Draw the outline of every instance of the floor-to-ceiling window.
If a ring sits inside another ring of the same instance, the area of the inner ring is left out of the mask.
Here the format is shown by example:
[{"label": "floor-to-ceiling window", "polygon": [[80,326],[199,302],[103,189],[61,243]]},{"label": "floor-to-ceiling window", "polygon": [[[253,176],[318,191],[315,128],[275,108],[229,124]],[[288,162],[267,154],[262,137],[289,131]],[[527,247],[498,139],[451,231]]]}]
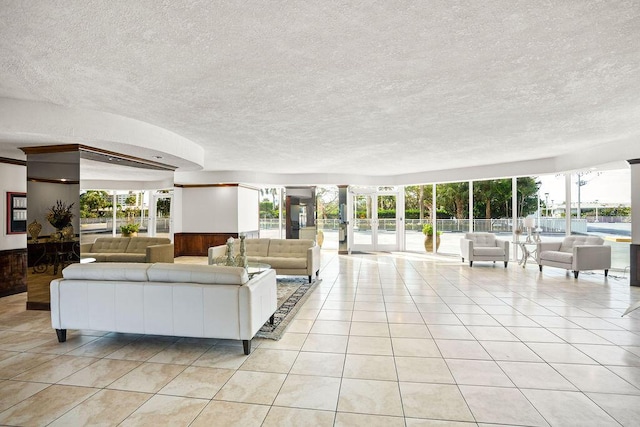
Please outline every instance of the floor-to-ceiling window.
[{"label": "floor-to-ceiling window", "polygon": [[136,236],[172,237],[171,205],[172,195],[172,190],[167,189],[154,191],[142,190],[111,190],[85,189],[80,191],[80,227],[81,243],[89,243],[102,236],[119,236],[128,229],[134,232]]},{"label": "floor-to-ceiling window", "polygon": [[[596,235],[602,237],[607,245],[612,246],[612,270],[623,272],[628,271],[630,257],[629,252],[631,236],[631,216],[630,171],[627,167],[610,169],[593,168],[572,172],[570,176],[570,194],[571,234]],[[564,174],[541,176],[540,199],[540,213],[543,240],[560,240],[566,235],[566,179]]]}]

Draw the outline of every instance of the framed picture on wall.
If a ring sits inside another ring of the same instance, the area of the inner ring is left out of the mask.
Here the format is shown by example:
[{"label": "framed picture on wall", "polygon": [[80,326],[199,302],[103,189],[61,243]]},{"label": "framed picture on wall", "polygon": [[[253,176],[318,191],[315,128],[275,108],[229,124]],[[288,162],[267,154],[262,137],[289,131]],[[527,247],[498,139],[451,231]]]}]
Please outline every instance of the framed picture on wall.
[{"label": "framed picture on wall", "polygon": [[26,193],[20,192],[7,192],[7,210],[6,214],[7,222],[7,234],[17,234],[26,233],[27,227],[27,200]]}]

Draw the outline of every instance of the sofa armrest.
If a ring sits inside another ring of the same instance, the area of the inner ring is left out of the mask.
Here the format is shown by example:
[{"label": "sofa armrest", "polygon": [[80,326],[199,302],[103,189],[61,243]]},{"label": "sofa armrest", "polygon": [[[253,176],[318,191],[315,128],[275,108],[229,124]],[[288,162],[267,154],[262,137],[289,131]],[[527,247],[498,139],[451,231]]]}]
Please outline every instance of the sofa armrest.
[{"label": "sofa armrest", "polygon": [[146,247],[146,263],[155,263],[159,262],[168,263],[174,263],[174,244],[161,244],[159,245],[151,245]]},{"label": "sofa armrest", "polygon": [[92,249],[93,243],[81,243],[80,246],[80,253],[90,253]]},{"label": "sofa armrest", "polygon": [[472,261],[471,255],[473,254],[473,241],[469,239],[462,238],[460,242],[461,250],[461,256],[462,258],[467,260]]},{"label": "sofa armrest", "polygon": [[536,246],[538,253],[541,251],[558,251],[560,248],[562,243],[560,242],[538,242]]},{"label": "sofa armrest", "polygon": [[315,274],[319,271],[320,267],[320,248],[317,244],[307,249],[307,272],[310,276]]},{"label": "sofa armrest", "polygon": [[573,271],[609,269],[611,266],[611,246],[605,245],[577,245],[573,247]]},{"label": "sofa armrest", "polygon": [[213,265],[214,263],[214,259],[224,257],[226,256],[227,246],[225,245],[218,245],[220,246],[209,247],[208,250],[208,265]]},{"label": "sofa armrest", "polygon": [[238,295],[239,297],[239,331],[240,339],[249,341],[262,326],[274,313],[277,309],[277,293],[276,274],[275,270],[269,269],[255,276],[245,284],[239,287]]},{"label": "sofa armrest", "polygon": [[504,239],[498,239],[496,238],[495,242],[497,247],[503,248],[505,257],[503,260],[508,261],[510,255],[509,250],[509,241]]}]

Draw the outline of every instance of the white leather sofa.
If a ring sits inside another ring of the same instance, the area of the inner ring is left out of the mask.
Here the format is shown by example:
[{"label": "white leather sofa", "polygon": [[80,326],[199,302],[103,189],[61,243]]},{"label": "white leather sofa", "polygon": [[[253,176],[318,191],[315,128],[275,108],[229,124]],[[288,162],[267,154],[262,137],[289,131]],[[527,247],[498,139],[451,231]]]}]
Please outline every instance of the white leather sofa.
[{"label": "white leather sofa", "polygon": [[[274,239],[261,238],[257,239],[245,239],[246,254],[248,261],[269,264],[275,270],[278,275],[307,275],[310,283],[313,275],[318,275],[320,266],[320,248],[313,240],[301,239]],[[227,254],[227,245],[222,245],[208,248],[208,265],[214,264],[216,260],[225,258]],[[240,239],[235,239],[234,244],[234,255],[239,254]]]},{"label": "white leather sofa", "polygon": [[578,279],[579,271],[590,270],[598,270],[603,269],[606,277],[611,266],[611,246],[604,245],[604,240],[596,236],[567,236],[560,242],[538,242],[536,252],[536,257],[541,273],[544,265],[548,266],[566,269],[574,271],[574,277]]},{"label": "white leather sofa", "polygon": [[50,286],[51,302],[51,320],[60,342],[66,341],[66,329],[87,329],[128,333],[242,340],[245,354],[249,354],[251,349],[251,339],[267,320],[273,322],[273,315],[277,308],[277,288],[275,271],[267,270],[250,278],[244,268],[215,266],[161,263],[151,264],[129,263],[92,263],[88,264],[73,264],[62,270],[63,278],[52,281]]},{"label": "white leather sofa", "polygon": [[132,262],[153,263],[157,262],[170,263],[174,263],[174,247],[169,238],[151,237],[142,236],[140,237],[99,237],[92,243],[82,243],[80,249],[82,258],[95,258],[97,262]]},{"label": "white leather sofa", "polygon": [[509,241],[496,238],[495,234],[483,232],[475,232],[466,234],[461,240],[461,249],[462,263],[466,258],[469,262],[469,266],[472,267],[474,261],[503,261],[506,269],[509,259]]}]

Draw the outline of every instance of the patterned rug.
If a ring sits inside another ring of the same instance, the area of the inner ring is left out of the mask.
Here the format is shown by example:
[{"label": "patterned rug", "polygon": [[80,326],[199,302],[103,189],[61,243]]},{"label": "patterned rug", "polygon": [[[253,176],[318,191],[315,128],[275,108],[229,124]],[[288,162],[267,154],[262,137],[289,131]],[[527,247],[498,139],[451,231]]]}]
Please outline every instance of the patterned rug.
[{"label": "patterned rug", "polygon": [[316,276],[310,284],[306,277],[277,277],[278,293],[278,308],[275,313],[275,320],[272,326],[268,321],[263,325],[261,329],[257,332],[256,337],[279,340],[285,331],[288,325],[309,296],[321,281]]}]

